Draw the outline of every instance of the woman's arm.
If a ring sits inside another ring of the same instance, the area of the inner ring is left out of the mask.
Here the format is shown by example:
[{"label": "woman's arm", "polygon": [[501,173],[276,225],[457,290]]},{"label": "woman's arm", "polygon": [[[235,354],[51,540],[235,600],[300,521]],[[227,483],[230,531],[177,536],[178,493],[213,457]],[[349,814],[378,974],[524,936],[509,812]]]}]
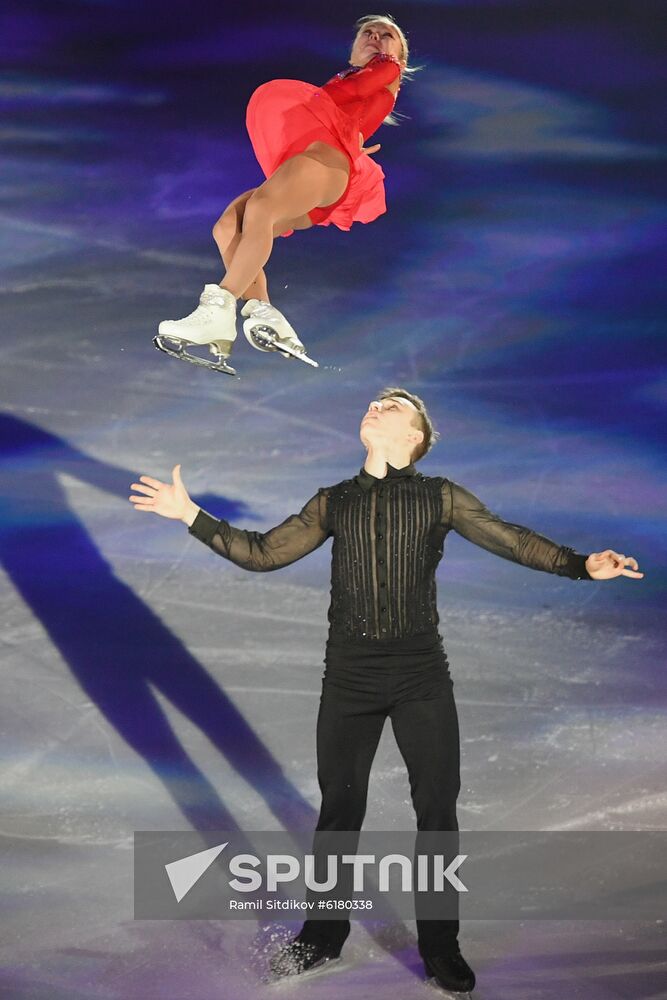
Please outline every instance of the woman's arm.
[{"label": "woman's arm", "polygon": [[400,81],[401,65],[394,57],[384,53],[378,53],[361,69],[356,72],[347,71],[342,76],[338,75],[324,85],[323,89],[338,103],[343,103],[368,97],[385,87],[395,94]]},{"label": "woman's arm", "polygon": [[137,510],[152,512],[168,518],[181,520],[188,526],[191,534],[209,546],[213,551],[245,569],[262,572],[278,569],[293,563],[321,545],[327,537],[326,512],[327,490],[321,490],[309,500],[299,513],[291,516],[279,525],[264,533],[242,530],[231,525],[225,520],[218,520],[199,508],[191,499],[182,482],[179,464],[173,469],[173,484],[164,483],[151,477],[143,476],[131,487],[137,493],[129,498]]}]

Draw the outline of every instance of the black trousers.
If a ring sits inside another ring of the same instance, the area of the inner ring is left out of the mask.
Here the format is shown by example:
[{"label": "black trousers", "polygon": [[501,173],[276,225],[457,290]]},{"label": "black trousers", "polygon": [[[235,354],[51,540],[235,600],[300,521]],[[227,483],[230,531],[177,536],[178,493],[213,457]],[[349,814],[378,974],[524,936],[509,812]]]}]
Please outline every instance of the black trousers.
[{"label": "black trousers", "polygon": [[[459,729],[447,659],[439,636],[430,635],[371,645],[342,644],[331,638],[328,643],[317,729],[317,763],[322,802],[317,831],[359,831],[365,815],[370,770],[386,718],[390,717],[398,748],[406,764],[418,831],[457,831],[456,802],[460,787]],[[456,942],[459,920],[416,920],[420,954],[428,956],[444,952]],[[341,947],[350,930],[349,920],[307,920],[298,939]]]}]

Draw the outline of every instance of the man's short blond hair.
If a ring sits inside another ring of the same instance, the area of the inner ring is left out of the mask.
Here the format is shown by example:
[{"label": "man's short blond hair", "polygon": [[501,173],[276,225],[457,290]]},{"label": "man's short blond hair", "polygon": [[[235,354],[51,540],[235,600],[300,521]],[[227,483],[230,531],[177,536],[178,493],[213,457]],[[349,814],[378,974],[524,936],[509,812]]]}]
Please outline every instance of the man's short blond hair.
[{"label": "man's short blond hair", "polygon": [[416,409],[413,422],[423,433],[423,440],[415,446],[411,455],[411,462],[417,462],[431,449],[440,436],[434,426],[423,401],[420,397],[401,387],[387,387],[376,397],[380,401],[390,398],[403,398],[409,401]]}]

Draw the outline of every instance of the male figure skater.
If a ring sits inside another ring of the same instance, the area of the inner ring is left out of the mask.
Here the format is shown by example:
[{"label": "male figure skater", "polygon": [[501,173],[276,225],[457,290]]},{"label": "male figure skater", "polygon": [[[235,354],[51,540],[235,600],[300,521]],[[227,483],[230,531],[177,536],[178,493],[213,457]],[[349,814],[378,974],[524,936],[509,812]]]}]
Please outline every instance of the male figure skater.
[{"label": "male figure skater", "polygon": [[[293,563],[332,537],[332,588],[322,696],[317,725],[317,763],[322,802],[317,831],[359,831],[364,817],[369,773],[385,720],[389,716],[408,774],[419,831],[456,831],[456,801],[460,786],[458,725],[447,660],[438,631],[435,574],[449,529],[491,552],[531,568],[577,579],[642,578],[636,559],[609,550],[584,556],[524,527],[503,521],[463,487],[443,477],[424,477],[414,465],[429,450],[437,435],[421,398],[402,388],[388,387],[371,403],[360,424],[360,438],[367,451],[366,462],[356,477],[318,491],[299,512],[267,532],[244,531],[212,516],[195,505],[182,484],[179,465],[174,468],[172,485],[144,475],[132,487],[134,508],[182,520],[193,534],[220,555],[247,570],[270,571]],[[458,950],[458,920],[417,920],[418,945],[427,973],[445,990],[467,993],[474,987],[475,975]],[[298,974],[337,958],[350,929],[348,920],[307,920],[298,936],[275,957],[271,966],[276,975]]]}]

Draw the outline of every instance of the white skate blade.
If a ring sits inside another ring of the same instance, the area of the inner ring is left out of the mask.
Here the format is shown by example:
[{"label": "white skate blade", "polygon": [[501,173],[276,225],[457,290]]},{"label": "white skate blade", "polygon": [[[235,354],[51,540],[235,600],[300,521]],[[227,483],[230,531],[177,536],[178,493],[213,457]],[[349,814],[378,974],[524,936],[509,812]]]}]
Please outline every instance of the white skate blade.
[{"label": "white skate blade", "polygon": [[308,356],[304,351],[300,351],[281,341],[273,329],[266,325],[251,325],[246,321],[244,325],[244,332],[250,344],[257,349],[266,352],[276,351],[287,357],[293,357],[313,367],[318,368],[319,364]]},{"label": "white skate blade", "polygon": [[153,339],[153,343],[157,350],[183,361],[233,376],[237,375],[236,370],[227,363],[226,359],[219,355],[215,355],[211,358],[201,357],[190,352],[187,348],[202,346],[183,339],[171,336],[158,334]]},{"label": "white skate blade", "polygon": [[293,988],[298,981],[309,980],[327,973],[340,971],[346,967],[346,963],[342,961],[341,957],[336,958],[324,958],[317,964],[305,971],[298,973],[277,974],[270,971],[263,980],[264,983],[278,989],[283,985],[287,988]]}]

